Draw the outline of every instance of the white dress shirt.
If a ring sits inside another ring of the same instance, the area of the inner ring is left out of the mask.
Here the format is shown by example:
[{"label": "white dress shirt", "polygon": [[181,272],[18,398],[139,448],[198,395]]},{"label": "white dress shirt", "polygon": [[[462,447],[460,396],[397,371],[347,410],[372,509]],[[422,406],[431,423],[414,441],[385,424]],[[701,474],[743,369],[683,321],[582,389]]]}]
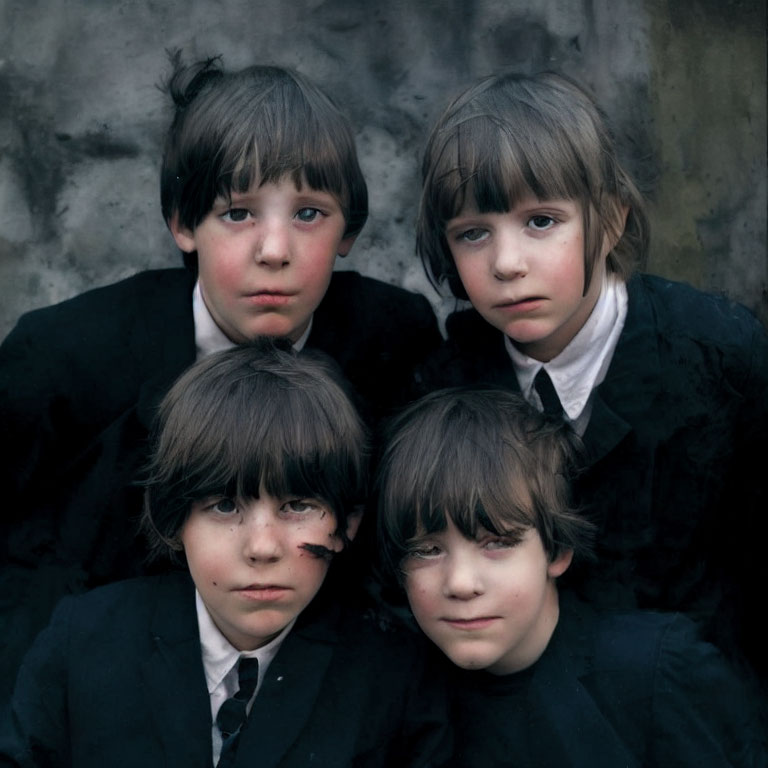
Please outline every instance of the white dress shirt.
[{"label": "white dress shirt", "polygon": [[253,695],[246,708],[249,713],[254,700],[257,695],[269,666],[277,653],[283,641],[294,625],[295,619],[276,637],[267,644],[252,651],[239,651],[225,638],[212,619],[198,591],[196,589],[196,607],[204,671],[211,705],[212,724],[213,764],[218,764],[223,740],[215,720],[219,709],[226,700],[234,695],[238,689],[238,673],[237,666],[240,658],[256,658],[258,662],[258,682]]},{"label": "white dress shirt", "polygon": [[594,390],[605,378],[626,319],[628,302],[626,285],[623,280],[611,273],[605,273],[601,292],[590,316],[576,335],[558,355],[548,362],[544,363],[529,357],[518,350],[509,338],[505,336],[505,345],[514,367],[522,395],[535,407],[542,411],[542,405],[534,386],[534,379],[542,367],[546,370],[560,399],[566,419],[580,436],[586,431],[592,409],[592,398]]}]

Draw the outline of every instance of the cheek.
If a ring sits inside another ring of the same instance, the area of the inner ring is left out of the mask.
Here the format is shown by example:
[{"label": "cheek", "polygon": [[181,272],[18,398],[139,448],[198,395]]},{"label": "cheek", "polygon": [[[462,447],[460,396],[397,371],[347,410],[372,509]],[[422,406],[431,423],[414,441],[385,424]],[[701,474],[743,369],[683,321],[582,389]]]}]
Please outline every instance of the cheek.
[{"label": "cheek", "polygon": [[410,575],[406,577],[405,586],[406,594],[412,611],[417,618],[428,615],[432,611],[436,601],[436,585],[431,582],[434,582],[422,573],[416,575]]},{"label": "cheek", "polygon": [[319,246],[311,249],[301,267],[301,274],[304,284],[315,289],[316,294],[324,295],[330,281],[335,261],[335,250]]},{"label": "cheek", "polygon": [[467,294],[472,302],[478,301],[482,296],[485,286],[484,276],[481,271],[478,263],[471,263],[466,260],[460,259],[454,261],[461,282]]},{"label": "cheek", "polygon": [[188,523],[182,530],[181,539],[186,559],[190,572],[196,580],[200,578],[208,582],[214,580],[218,581],[226,570],[226,564],[232,562],[233,555],[232,548],[221,532],[210,532],[203,526]]},{"label": "cheek", "polygon": [[199,277],[204,290],[207,290],[207,298],[213,292],[227,292],[232,293],[243,286],[243,270],[236,261],[225,257],[221,258],[199,257]]}]

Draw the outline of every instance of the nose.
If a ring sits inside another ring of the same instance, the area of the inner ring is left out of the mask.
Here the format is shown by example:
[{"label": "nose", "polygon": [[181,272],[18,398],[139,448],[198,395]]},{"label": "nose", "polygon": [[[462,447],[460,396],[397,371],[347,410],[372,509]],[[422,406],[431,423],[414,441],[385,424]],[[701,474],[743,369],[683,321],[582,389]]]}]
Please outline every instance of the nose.
[{"label": "nose", "polygon": [[290,243],[287,229],[281,221],[265,221],[261,239],[256,255],[256,261],[262,265],[274,269],[280,269],[290,264]]},{"label": "nose", "polygon": [[254,514],[250,519],[244,522],[243,539],[243,554],[246,560],[253,564],[262,563],[269,563],[278,561],[282,555],[279,526],[272,520],[265,516]]},{"label": "nose", "polygon": [[499,280],[509,280],[525,276],[528,271],[528,263],[526,255],[526,248],[521,235],[510,230],[496,233],[497,246],[493,254],[492,271],[495,278]]},{"label": "nose", "polygon": [[474,565],[472,558],[467,554],[454,554],[446,560],[443,584],[443,592],[446,597],[459,600],[469,600],[483,593],[484,589],[480,572]]}]

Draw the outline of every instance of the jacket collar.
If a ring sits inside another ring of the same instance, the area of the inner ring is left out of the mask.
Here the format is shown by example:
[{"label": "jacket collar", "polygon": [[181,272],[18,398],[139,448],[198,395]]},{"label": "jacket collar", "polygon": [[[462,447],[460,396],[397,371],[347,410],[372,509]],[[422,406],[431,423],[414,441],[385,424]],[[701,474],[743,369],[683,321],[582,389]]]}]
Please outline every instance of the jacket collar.
[{"label": "jacket collar", "polygon": [[593,402],[593,411],[583,439],[592,464],[610,452],[639,422],[646,418],[652,404],[660,389],[660,360],[654,313],[641,276],[636,274],[628,283],[628,310],[624,328],[618,343],[605,380],[596,390]]},{"label": "jacket collar", "polygon": [[310,718],[323,688],[327,684],[326,675],[339,638],[337,626],[341,611],[340,606],[324,600],[321,594],[316,600],[299,618],[294,628],[285,639],[280,651],[270,666],[242,733],[235,766],[243,768],[252,764],[254,755],[258,755],[259,768],[275,768],[279,766]]},{"label": "jacket collar", "polygon": [[[607,454],[645,418],[660,388],[660,359],[654,312],[641,275],[634,275],[627,284],[628,306],[625,324],[605,379],[594,393],[592,414],[583,439],[591,463],[595,463]],[[450,315],[446,325],[450,340],[457,347],[461,365],[469,381],[491,384],[519,392],[519,387],[513,366],[504,345],[502,334],[491,326],[473,309]]]},{"label": "jacket collar", "polygon": [[141,682],[145,697],[144,705],[149,713],[158,740],[162,745],[169,766],[196,768],[210,768],[212,761],[211,714],[200,650],[193,583],[187,574],[174,573],[159,578],[151,629],[154,651],[141,667]]}]

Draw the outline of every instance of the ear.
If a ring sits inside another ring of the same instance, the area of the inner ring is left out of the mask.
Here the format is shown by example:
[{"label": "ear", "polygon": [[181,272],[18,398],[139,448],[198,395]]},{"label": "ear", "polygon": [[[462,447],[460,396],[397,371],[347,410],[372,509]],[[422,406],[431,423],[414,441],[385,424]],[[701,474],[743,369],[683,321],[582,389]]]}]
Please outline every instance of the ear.
[{"label": "ear", "polygon": [[191,253],[197,250],[194,235],[194,231],[187,228],[180,224],[179,219],[178,212],[173,214],[169,224],[170,230],[178,247],[184,252]]},{"label": "ear", "polygon": [[346,534],[349,541],[353,541],[357,534],[363,515],[363,510],[362,506],[357,506],[352,513],[347,516]]},{"label": "ear", "polygon": [[550,578],[555,579],[564,574],[572,562],[573,556],[573,550],[569,549],[563,551],[553,560],[548,564],[547,573]]},{"label": "ear", "polygon": [[337,248],[337,252],[340,257],[344,257],[348,255],[357,237],[357,234],[346,237],[342,239]]},{"label": "ear", "polygon": [[621,238],[625,230],[627,217],[630,209],[629,206],[622,204],[617,200],[613,207],[613,214],[610,229],[606,229],[604,235],[603,250],[605,256],[614,248]]}]

